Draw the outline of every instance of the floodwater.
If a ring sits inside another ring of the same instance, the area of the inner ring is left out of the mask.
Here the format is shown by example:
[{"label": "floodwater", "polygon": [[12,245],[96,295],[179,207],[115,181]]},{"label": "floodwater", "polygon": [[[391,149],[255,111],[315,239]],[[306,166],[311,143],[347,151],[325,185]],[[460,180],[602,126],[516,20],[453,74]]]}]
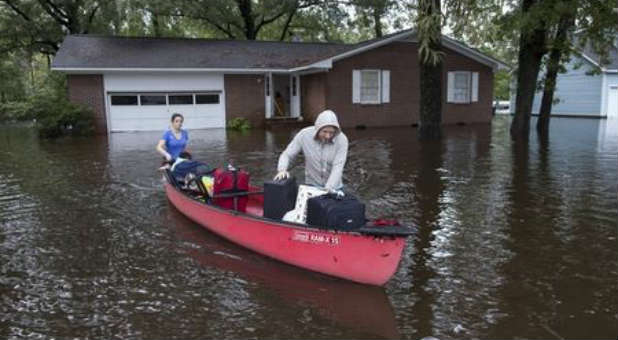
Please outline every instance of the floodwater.
[{"label": "floodwater", "polygon": [[[160,160],[153,150],[161,132],[113,134],[108,138],[70,138],[41,142],[29,128],[0,127],[0,338],[185,339],[232,338],[280,339],[419,338],[433,336],[441,339],[460,338],[616,338],[618,330],[618,121],[607,120],[552,118],[550,140],[538,140],[533,131],[528,145],[512,145],[508,132],[510,117],[498,116],[491,124],[447,127],[442,142],[417,142],[415,128],[345,130],[351,142],[344,180],[348,188],[366,202],[370,217],[386,216],[419,226],[419,234],[409,239],[397,273],[384,287],[365,286],[313,273],[260,256],[217,237],[184,217],[167,201],[156,168]],[[251,172],[253,184],[274,176],[277,158],[294,132],[284,130],[237,133],[221,130],[192,131],[190,148],[196,157],[218,166],[230,160]],[[302,179],[302,165],[292,171]]]}]

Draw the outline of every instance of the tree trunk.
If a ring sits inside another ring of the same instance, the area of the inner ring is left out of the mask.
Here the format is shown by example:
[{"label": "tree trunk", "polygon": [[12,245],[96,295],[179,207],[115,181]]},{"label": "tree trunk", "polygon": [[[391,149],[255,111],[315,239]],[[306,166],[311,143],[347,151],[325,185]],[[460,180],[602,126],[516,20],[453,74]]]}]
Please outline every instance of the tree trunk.
[{"label": "tree trunk", "polygon": [[159,19],[159,15],[156,12],[152,11],[151,12],[151,20],[153,32],[154,37],[161,37],[162,35],[161,27]]},{"label": "tree trunk", "polygon": [[251,0],[237,0],[238,7],[243,21],[244,25],[245,36],[247,40],[256,40],[257,34],[255,24],[255,19],[253,16]]},{"label": "tree trunk", "polygon": [[[542,59],[546,51],[545,43],[546,37],[546,29],[545,24],[541,22],[536,28],[529,33],[525,32],[520,33],[520,44],[518,58],[518,66],[515,114],[510,129],[512,139],[527,138],[529,134],[530,120],[536,85]],[[523,9],[524,13],[528,12],[536,0],[524,0]]]},{"label": "tree trunk", "polygon": [[555,89],[557,76],[559,70],[561,59],[564,53],[570,53],[564,49],[568,46],[568,32],[574,26],[573,16],[566,14],[561,18],[547,65],[547,72],[544,85],[544,90],[538,119],[536,128],[539,134],[548,134]]},{"label": "tree trunk", "polygon": [[[418,138],[422,140],[437,139],[441,138],[442,133],[441,128],[442,104],[442,73],[443,63],[441,57],[432,59],[427,56],[430,54],[437,54],[441,53],[441,21],[432,23],[440,25],[439,29],[428,30],[432,32],[437,32],[438,37],[421,37],[421,39],[425,39],[429,38],[428,51],[423,52],[423,55],[419,55],[420,77],[420,110]],[[426,0],[427,2],[422,7],[421,15],[430,16],[440,14],[440,0]],[[427,30],[422,31],[427,32]]]},{"label": "tree trunk", "polygon": [[382,37],[383,35],[382,29],[381,20],[380,20],[383,13],[377,8],[374,8],[373,11],[374,27],[375,33],[375,37],[378,38]]},{"label": "tree trunk", "polygon": [[420,70],[420,106],[419,139],[427,140],[428,139],[439,139],[441,136],[442,88],[442,61],[436,65],[432,65],[428,63],[424,64],[421,61]]}]

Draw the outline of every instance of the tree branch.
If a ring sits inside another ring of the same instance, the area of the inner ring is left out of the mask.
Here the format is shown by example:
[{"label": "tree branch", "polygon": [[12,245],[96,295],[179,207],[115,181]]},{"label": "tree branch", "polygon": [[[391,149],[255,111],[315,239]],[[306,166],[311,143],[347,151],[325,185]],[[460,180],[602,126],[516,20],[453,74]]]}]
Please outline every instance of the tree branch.
[{"label": "tree branch", "polygon": [[66,28],[70,28],[70,22],[65,18],[61,17],[58,13],[54,12],[53,8],[50,7],[50,2],[45,0],[38,0],[39,3],[45,11],[47,13],[56,21]]},{"label": "tree branch", "polygon": [[5,3],[10,7],[11,7],[11,9],[25,20],[28,21],[32,21],[28,15],[24,12],[19,9],[13,2],[14,1],[6,0],[1,0]]},{"label": "tree branch", "polygon": [[296,8],[290,12],[282,30],[279,40],[282,41],[284,40],[290,26],[292,20],[296,13],[298,8]]},{"label": "tree branch", "polygon": [[92,11],[89,16],[87,21],[87,25],[84,31],[84,32],[86,35],[89,31],[91,25],[94,18],[95,13],[96,13],[100,6],[101,5],[97,4]]}]

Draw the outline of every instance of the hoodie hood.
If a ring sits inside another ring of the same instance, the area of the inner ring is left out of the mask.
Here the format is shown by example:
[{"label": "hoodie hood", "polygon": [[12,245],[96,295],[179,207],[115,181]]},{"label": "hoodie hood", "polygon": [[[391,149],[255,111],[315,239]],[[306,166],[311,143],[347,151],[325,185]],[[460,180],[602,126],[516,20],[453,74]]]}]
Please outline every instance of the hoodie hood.
[{"label": "hoodie hood", "polygon": [[333,138],[339,134],[341,129],[340,128],[336,114],[330,110],[325,110],[319,114],[314,124],[315,129],[315,133],[314,138],[317,138],[317,135],[321,128],[327,126],[331,126],[336,127],[337,130]]}]

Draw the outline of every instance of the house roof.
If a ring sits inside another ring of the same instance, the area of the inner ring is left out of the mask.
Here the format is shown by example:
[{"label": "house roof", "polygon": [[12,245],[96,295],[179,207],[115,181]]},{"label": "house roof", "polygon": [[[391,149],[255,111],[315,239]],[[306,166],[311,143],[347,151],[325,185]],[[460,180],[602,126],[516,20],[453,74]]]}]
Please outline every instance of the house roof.
[{"label": "house roof", "polygon": [[601,58],[598,53],[596,53],[592,47],[588,43],[582,51],[583,55],[589,60],[606,71],[618,71],[618,46],[614,45],[608,52],[608,63],[601,63]]},{"label": "house roof", "polygon": [[184,68],[195,69],[286,69],[311,63],[320,59],[335,55],[353,47],[353,45],[326,43],[297,43],[262,41],[221,40],[203,39],[169,38],[129,37],[117,37],[90,35],[69,35],[65,39],[52,64],[52,68],[163,68],[180,69]]},{"label": "house roof", "polygon": [[[271,71],[289,72],[310,69],[330,69],[334,61],[384,45],[397,40],[415,38],[414,30],[405,30],[374,39],[355,44],[290,42],[172,38],[128,37],[89,35],[70,35],[66,37],[52,63],[52,69],[61,71],[148,70],[175,70],[198,71],[221,70],[230,72],[258,72]],[[446,47],[453,49],[493,68],[509,68],[505,64],[449,38],[442,37]]]}]

